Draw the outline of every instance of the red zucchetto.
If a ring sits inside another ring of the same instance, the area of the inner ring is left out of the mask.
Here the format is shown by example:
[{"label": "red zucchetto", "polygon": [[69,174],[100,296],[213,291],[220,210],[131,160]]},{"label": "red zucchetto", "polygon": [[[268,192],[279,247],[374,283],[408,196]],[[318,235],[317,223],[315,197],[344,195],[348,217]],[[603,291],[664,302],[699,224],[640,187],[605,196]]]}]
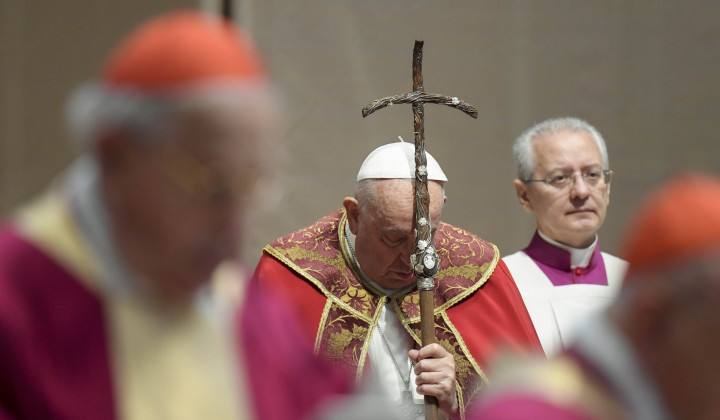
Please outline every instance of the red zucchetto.
[{"label": "red zucchetto", "polygon": [[630,272],[646,269],[683,260],[720,247],[720,179],[706,175],[690,174],[675,177],[646,198],[630,225],[624,247],[623,258],[630,263]]},{"label": "red zucchetto", "polygon": [[103,72],[102,79],[110,87],[143,91],[149,93],[163,93],[207,83],[254,84],[266,81],[266,73],[259,57],[249,39],[234,25],[219,17],[188,10],[166,14],[146,22],[121,42],[109,59]]}]

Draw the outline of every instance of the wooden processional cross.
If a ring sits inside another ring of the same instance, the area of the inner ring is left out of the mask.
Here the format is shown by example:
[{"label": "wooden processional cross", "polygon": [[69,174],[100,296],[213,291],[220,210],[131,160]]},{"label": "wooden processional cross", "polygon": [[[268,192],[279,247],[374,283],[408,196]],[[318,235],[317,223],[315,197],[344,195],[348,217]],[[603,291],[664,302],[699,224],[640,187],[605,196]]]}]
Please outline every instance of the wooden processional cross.
[{"label": "wooden processional cross", "polygon": [[[424,140],[424,104],[429,103],[446,105],[461,110],[475,119],[479,116],[476,108],[455,97],[444,96],[425,92],[423,84],[422,69],[422,50],[424,42],[416,39],[413,51],[413,92],[397,95],[376,100],[362,109],[362,116],[366,117],[376,111],[394,104],[412,104],[414,121],[415,169],[414,217],[416,230],[414,252],[410,259],[410,263],[417,278],[420,297],[421,327],[422,347],[435,342],[434,303],[435,276],[439,268],[439,259],[433,244],[432,229],[430,221],[429,206],[430,200],[427,182],[427,163]],[[425,419],[437,419],[437,398],[425,396]]]}]

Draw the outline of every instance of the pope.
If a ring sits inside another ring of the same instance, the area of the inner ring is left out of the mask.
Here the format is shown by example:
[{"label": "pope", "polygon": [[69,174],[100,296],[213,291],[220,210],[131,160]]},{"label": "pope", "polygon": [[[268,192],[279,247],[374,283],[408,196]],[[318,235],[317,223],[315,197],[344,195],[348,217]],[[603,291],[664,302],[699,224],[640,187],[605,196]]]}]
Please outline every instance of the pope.
[{"label": "pope", "polygon": [[441,260],[434,293],[436,343],[420,347],[419,294],[410,264],[415,239],[413,202],[415,170],[414,145],[398,141],[384,145],[369,154],[359,169],[354,196],[344,198],[342,208],[323,217],[311,225],[282,237],[266,246],[252,280],[259,288],[283,296],[300,322],[303,334],[313,339],[315,352],[334,367],[359,381],[368,373],[374,375],[382,392],[411,413],[422,409],[423,395],[437,396],[440,410],[451,418],[463,418],[467,405],[487,380],[484,370],[499,348],[541,351],[538,339],[519,293],[495,246],[471,233],[440,221],[446,197],[444,191],[447,177],[435,159],[427,153],[427,173],[430,198],[430,220],[434,234],[434,245]]}]

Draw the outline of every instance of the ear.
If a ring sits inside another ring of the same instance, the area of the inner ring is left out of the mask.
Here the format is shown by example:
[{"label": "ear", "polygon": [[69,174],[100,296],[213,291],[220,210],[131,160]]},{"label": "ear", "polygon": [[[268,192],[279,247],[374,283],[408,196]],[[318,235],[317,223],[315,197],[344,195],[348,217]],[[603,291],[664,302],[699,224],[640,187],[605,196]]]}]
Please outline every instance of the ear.
[{"label": "ear", "polygon": [[355,235],[357,235],[358,229],[359,206],[356,198],[352,197],[346,197],[343,201],[343,206],[346,210],[349,227],[351,232]]},{"label": "ear", "polygon": [[532,204],[528,196],[528,188],[527,184],[519,179],[515,179],[513,182],[519,202],[528,214],[532,214],[534,211]]}]

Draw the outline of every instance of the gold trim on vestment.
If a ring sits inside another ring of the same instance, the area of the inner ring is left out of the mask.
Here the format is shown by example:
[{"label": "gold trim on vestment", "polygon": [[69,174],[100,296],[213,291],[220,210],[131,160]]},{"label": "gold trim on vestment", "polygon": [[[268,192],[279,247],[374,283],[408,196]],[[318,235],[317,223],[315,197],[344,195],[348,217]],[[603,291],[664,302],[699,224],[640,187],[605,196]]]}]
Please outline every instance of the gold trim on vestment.
[{"label": "gold trim on vestment", "polygon": [[[371,319],[353,308],[329,292],[322,283],[304,270],[299,267],[277,250],[269,245],[267,245],[263,250],[303,277],[314,285],[327,297],[333,300],[334,303],[366,322],[370,322]],[[324,257],[318,256],[320,260],[326,260]]]},{"label": "gold trim on vestment", "polygon": [[[315,340],[314,350],[316,354],[324,353],[332,362],[341,361],[350,368],[354,367],[357,381],[361,379],[366,366],[370,343],[383,306],[389,301],[402,326],[417,344],[421,344],[419,325],[419,297],[415,283],[389,296],[368,282],[357,265],[346,236],[347,214],[343,209],[327,215],[312,225],[289,234],[266,246],[264,250],[268,255],[311,284],[328,299],[324,306]],[[441,224],[442,235],[437,238],[449,258],[438,274],[437,306],[433,312],[438,343],[455,357],[457,372],[456,391],[459,395],[460,416],[464,418],[464,405],[488,380],[447,314],[447,310],[467,299],[487,282],[497,266],[500,256],[496,246],[454,226]],[[355,294],[349,296],[348,291],[362,292],[362,305],[358,305]],[[458,250],[453,244],[463,248]],[[340,323],[335,325],[335,317]]]},{"label": "gold trim on vestment", "polygon": [[443,312],[442,317],[457,339],[459,345],[463,351],[468,360],[473,367],[484,383],[490,382],[476,361],[467,347],[460,333],[459,333],[447,314]]},{"label": "gold trim on vestment", "polygon": [[318,328],[318,332],[315,339],[314,350],[313,350],[315,355],[319,355],[320,346],[322,342],[321,339],[324,331],[324,327],[326,323],[328,315],[333,303],[332,299],[326,299],[326,300],[319,324]]},{"label": "gold trim on vestment", "polygon": [[[376,327],[380,312],[381,304],[385,302],[385,297],[381,296],[374,315],[371,319],[350,306],[331,293],[322,283],[306,271],[299,267],[278,250],[268,244],[264,250],[296,273],[312,283],[327,299],[318,327],[314,345],[314,354],[319,354],[320,349],[327,324],[327,320],[330,310],[336,305],[365,322],[369,324],[369,334],[372,334],[372,330]],[[361,379],[369,346],[369,340],[364,340],[358,362],[358,366],[356,372],[356,379],[359,383]],[[318,255],[318,258],[324,262],[328,259]],[[343,258],[348,254],[344,253]]]},{"label": "gold trim on vestment", "polygon": [[391,301],[393,310],[395,313],[404,329],[409,333],[411,337],[417,345],[422,345],[421,338],[409,325],[410,323],[409,319],[398,302],[397,298],[392,298]]},{"label": "gold trim on vestment", "polygon": [[382,311],[382,308],[388,298],[385,296],[381,296],[376,309],[375,314],[369,326],[368,339],[365,340],[363,344],[358,365],[358,368],[356,372],[356,381],[359,383],[362,377],[362,375],[369,350],[370,343],[372,340],[373,333],[375,328],[377,328],[379,321],[379,317]]},{"label": "gold trim on vestment", "polygon": [[[479,377],[483,384],[490,383],[487,377],[479,366],[466,345],[463,338],[449,318],[446,312],[442,312],[442,317],[448,327],[453,333],[458,342],[459,347],[462,349],[464,355]],[[458,403],[461,419],[465,419],[465,408],[463,394],[465,388],[460,383],[456,381],[457,386],[456,391],[457,393]],[[468,385],[472,385],[472,383]]]}]

